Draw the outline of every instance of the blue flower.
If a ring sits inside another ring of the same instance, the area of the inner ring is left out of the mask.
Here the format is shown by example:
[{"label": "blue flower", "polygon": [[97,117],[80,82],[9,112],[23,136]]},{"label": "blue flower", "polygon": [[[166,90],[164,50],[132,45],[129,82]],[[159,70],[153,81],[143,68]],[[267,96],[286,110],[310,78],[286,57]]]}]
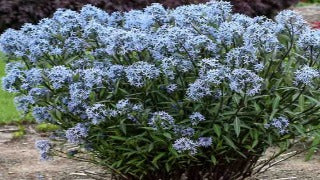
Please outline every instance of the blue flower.
[{"label": "blue flower", "polygon": [[119,101],[118,101],[116,105],[116,108],[119,112],[124,113],[130,110],[132,106],[132,105],[129,101],[128,99],[123,99]]},{"label": "blue flower", "polygon": [[31,107],[35,102],[32,96],[24,95],[20,95],[22,96],[18,96],[14,98],[14,100],[16,107],[18,110],[24,112],[22,113],[27,113]]},{"label": "blue flower", "polygon": [[92,89],[88,88],[84,83],[80,82],[76,83],[74,83],[69,85],[69,90],[70,100],[68,103],[68,107],[70,111],[76,113],[79,107],[80,109],[81,112],[81,109],[86,107],[87,103],[86,102],[89,97],[89,96],[92,91]]},{"label": "blue flower", "polygon": [[255,95],[260,92],[262,86],[263,80],[263,79],[253,72],[247,69],[239,68],[241,69],[236,69],[232,71],[230,76],[229,79],[230,83],[229,85],[230,89],[234,91],[239,93],[243,92],[248,95],[251,96]]},{"label": "blue flower", "polygon": [[315,79],[320,77],[319,71],[314,69],[314,68],[307,66],[305,66],[300,69],[298,69],[295,73],[295,79],[294,84],[298,85],[300,84],[304,84],[302,85],[313,87],[313,82]]},{"label": "blue flower", "polygon": [[205,120],[205,118],[202,114],[198,112],[194,112],[193,114],[189,116],[190,120],[191,120],[191,124],[195,126],[196,125],[200,122]]},{"label": "blue flower", "polygon": [[168,93],[172,93],[176,91],[178,87],[177,84],[169,84],[166,88],[166,89]]},{"label": "blue flower", "polygon": [[196,130],[191,127],[187,127],[176,125],[174,128],[174,133],[178,136],[186,137],[190,137],[194,136],[195,132],[195,131]]},{"label": "blue flower", "polygon": [[69,143],[75,144],[79,144],[83,142],[84,140],[88,135],[88,129],[85,124],[79,123],[77,125],[73,127],[68,129],[65,134],[66,134],[66,137]]},{"label": "blue flower", "polygon": [[146,7],[145,9],[144,7],[144,12],[149,15],[152,15],[154,21],[161,24],[165,23],[169,21],[168,14],[167,10],[162,6],[163,5],[158,3],[155,3],[151,4],[152,5]]},{"label": "blue flower", "polygon": [[151,118],[149,119],[148,124],[155,129],[158,129],[159,127],[163,129],[168,129],[173,127],[175,123],[173,117],[167,113],[163,111],[161,111],[153,113]]},{"label": "blue flower", "polygon": [[173,148],[180,153],[186,152],[186,151],[191,153],[192,154],[196,154],[197,150],[198,144],[197,142],[185,137],[181,137],[183,138],[180,138],[176,140],[175,141],[173,145]]},{"label": "blue flower", "polygon": [[278,24],[279,31],[280,30],[286,30],[290,32],[292,34],[297,34],[301,33],[302,30],[306,28],[307,23],[300,14],[297,13],[291,10],[283,10],[285,11],[281,11],[275,18],[275,19]]},{"label": "blue flower", "polygon": [[265,128],[267,129],[271,127],[271,126],[277,129],[280,134],[282,135],[287,133],[288,131],[289,123],[290,125],[289,120],[285,117],[281,116],[277,118],[273,118],[271,122],[266,124],[265,123]]},{"label": "blue flower", "polygon": [[92,19],[98,20],[100,24],[101,23],[107,23],[109,16],[110,15],[106,12],[100,9],[89,4],[84,6],[83,6],[80,12],[80,16],[83,18],[88,21]]},{"label": "blue flower", "polygon": [[146,80],[150,79],[154,79],[158,77],[160,75],[160,71],[155,65],[147,63],[148,62],[139,61],[127,67],[125,71],[127,79],[132,86],[141,87],[146,83]]},{"label": "blue flower", "polygon": [[40,154],[40,159],[43,160],[49,160],[50,158],[50,154],[49,154],[52,147],[52,144],[47,140],[38,140],[37,142],[36,140],[35,147],[39,150]]},{"label": "blue flower", "polygon": [[210,137],[201,137],[199,138],[197,144],[198,142],[198,146],[205,147],[210,147],[212,144],[212,138]]},{"label": "blue flower", "polygon": [[[70,54],[76,53],[80,53],[84,51],[86,51],[86,46],[88,46],[88,45],[84,39],[73,36],[71,37],[69,37],[65,40],[63,50]],[[58,53],[53,53],[56,54],[60,54],[60,52]]]},{"label": "blue flower", "polygon": [[262,23],[254,23],[249,26],[245,31],[243,34],[243,38],[244,44],[247,49],[257,48],[261,48],[262,51],[268,52],[268,53],[278,49],[282,48],[282,46],[279,41],[277,36],[278,30],[276,25],[274,22],[270,21],[263,20]]},{"label": "blue flower", "polygon": [[51,122],[53,120],[49,112],[50,108],[46,107],[34,107],[33,110],[32,114],[35,119],[37,122],[38,123],[47,122]]},{"label": "blue flower", "polygon": [[315,54],[319,53],[320,52],[316,50],[320,48],[320,31],[318,30],[312,30],[308,29],[308,30],[303,31],[301,35],[300,34],[299,38],[297,42],[297,45],[301,48],[305,50],[311,50],[312,47]]},{"label": "blue flower", "polygon": [[91,120],[94,125],[98,124],[106,119],[107,115],[107,111],[105,105],[101,104],[95,104],[91,107],[89,107],[86,111],[87,117]]},{"label": "blue flower", "polygon": [[71,82],[73,74],[71,70],[63,66],[54,66],[54,67],[48,70],[47,72],[47,76],[51,84],[54,89],[59,89],[63,87],[63,85],[67,85],[66,84]]},{"label": "blue flower", "polygon": [[155,21],[153,16],[151,15],[153,14],[145,13],[140,10],[132,10],[130,11],[125,13],[124,16],[124,28],[129,29],[135,28],[144,29],[148,29],[155,24]]},{"label": "blue flower", "polygon": [[36,68],[32,68],[32,69],[25,71],[25,77],[26,77],[24,81],[23,81],[27,86],[28,87],[35,87],[39,85],[43,82],[43,71],[40,69]]},{"label": "blue flower", "polygon": [[244,32],[244,28],[238,23],[234,21],[229,21],[231,22],[223,22],[219,28],[218,31],[217,37],[219,42],[225,44],[229,46],[236,41],[234,40],[242,36]]},{"label": "blue flower", "polygon": [[114,82],[125,76],[125,67],[121,65],[110,65],[112,66],[108,67],[106,74],[106,77],[107,75],[109,79]]},{"label": "blue flower", "polygon": [[33,97],[35,99],[44,98],[50,95],[50,90],[49,90],[46,88],[33,88],[29,90],[29,95]]},{"label": "blue flower", "polygon": [[0,37],[0,50],[5,53],[10,54],[16,55],[16,56],[20,57],[24,55],[26,55],[28,44],[30,37],[26,36],[22,31],[19,31],[11,29],[7,29]]},{"label": "blue flower", "polygon": [[197,101],[198,101],[202,98],[206,96],[208,96],[212,95],[212,91],[208,82],[204,80],[200,79],[197,79],[194,83],[190,84],[187,90],[187,97],[192,100]]},{"label": "blue flower", "polygon": [[161,60],[161,70],[163,74],[165,74],[168,78],[172,80],[175,79],[177,74],[184,73],[191,71],[193,68],[192,62],[184,59],[179,58],[169,57],[170,58],[165,58]]},{"label": "blue flower", "polygon": [[105,72],[104,74],[103,70],[96,68],[89,68],[91,69],[86,69],[82,71],[81,70],[81,75],[82,74],[85,86],[89,88],[98,87],[102,87],[103,83],[105,80]]},{"label": "blue flower", "polygon": [[25,79],[25,75],[23,69],[22,71],[23,65],[19,63],[8,63],[6,66],[6,76],[2,78],[2,88],[7,91],[10,92],[18,92],[19,90],[19,86]]},{"label": "blue flower", "polygon": [[226,56],[226,61],[230,66],[234,66],[239,68],[242,67],[246,66],[247,67],[258,64],[258,59],[256,55],[257,51],[254,47],[248,48],[250,47],[238,47],[240,48],[235,48],[228,52]]}]

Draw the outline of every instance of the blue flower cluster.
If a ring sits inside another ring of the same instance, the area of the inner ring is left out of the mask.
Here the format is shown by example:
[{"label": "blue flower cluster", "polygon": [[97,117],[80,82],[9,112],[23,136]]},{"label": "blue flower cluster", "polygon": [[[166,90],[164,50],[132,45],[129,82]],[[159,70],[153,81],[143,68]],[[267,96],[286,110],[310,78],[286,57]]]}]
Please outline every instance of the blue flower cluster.
[{"label": "blue flower cluster", "polygon": [[[220,114],[223,110],[232,111],[239,106],[238,97],[252,98],[269,93],[270,83],[274,83],[279,76],[286,76],[286,82],[300,86],[313,86],[319,75],[318,69],[313,67],[319,58],[320,36],[319,31],[308,28],[302,18],[291,11],[286,11],[279,14],[274,21],[261,17],[253,18],[238,14],[231,14],[232,7],[228,2],[212,1],[204,4],[182,6],[175,9],[165,9],[161,4],[154,4],[142,10],[133,10],[125,13],[117,12],[110,14],[91,5],[84,6],[80,12],[70,10],[60,9],[50,18],[43,19],[36,25],[26,24],[19,30],[9,29],[0,36],[0,47],[3,52],[14,57],[17,62],[9,63],[6,68],[7,75],[2,79],[3,89],[20,94],[15,99],[17,109],[27,113],[31,111],[37,122],[66,123],[64,124],[66,137],[70,143],[79,144],[84,142],[89,135],[91,127],[100,126],[118,127],[120,123],[130,123],[133,127],[148,126],[156,132],[172,133],[173,147],[179,152],[187,151],[195,154],[199,148],[210,147],[213,141],[213,132],[203,131],[204,127],[222,116],[228,116],[233,113]],[[277,118],[270,124],[284,132],[287,126],[284,118]],[[294,49],[302,57],[293,63],[285,52]],[[285,72],[282,62],[288,64],[294,73]],[[292,38],[292,42],[283,43],[282,38],[285,34]],[[310,64],[299,69],[293,66],[299,63]],[[283,74],[274,77],[278,70]]]},{"label": "blue flower cluster", "polygon": [[75,127],[69,128],[66,132],[66,137],[69,143],[78,144],[82,143],[84,140],[88,135],[88,129],[85,124],[78,123]]},{"label": "blue flower cluster", "polygon": [[197,141],[184,137],[178,139],[174,142],[173,147],[175,149],[180,153],[186,151],[191,153],[192,154],[196,154],[197,152],[197,148],[200,147],[205,147],[207,148],[211,146],[212,144],[212,138],[210,137],[200,137]]},{"label": "blue flower cluster", "polygon": [[48,141],[50,140],[38,140],[37,142],[36,140],[35,147],[39,150],[40,154],[40,159],[42,160],[46,160],[50,159],[50,154],[49,154],[52,147],[52,144]]},{"label": "blue flower cluster", "polygon": [[319,70],[315,70],[314,68],[307,66],[305,66],[300,69],[298,69],[295,73],[295,82],[293,82],[297,85],[302,84],[306,86],[311,86],[312,88],[314,83],[313,81],[318,78],[320,77],[320,75]]},{"label": "blue flower cluster", "polygon": [[280,116],[282,117],[274,118],[273,118],[271,122],[266,124],[265,123],[265,128],[267,128],[267,129],[271,127],[272,127],[278,130],[279,134],[281,134],[282,135],[287,133],[288,131],[289,124],[290,124],[288,119],[286,117]]}]

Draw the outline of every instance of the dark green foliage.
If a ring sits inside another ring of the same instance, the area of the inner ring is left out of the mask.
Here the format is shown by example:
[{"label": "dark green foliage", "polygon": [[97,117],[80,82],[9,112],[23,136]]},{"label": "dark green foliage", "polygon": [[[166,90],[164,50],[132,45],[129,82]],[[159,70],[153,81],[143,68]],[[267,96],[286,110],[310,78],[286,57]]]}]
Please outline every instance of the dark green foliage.
[{"label": "dark green foliage", "polygon": [[263,15],[269,17],[273,17],[276,13],[293,5],[299,2],[299,0],[231,0],[234,6],[234,11],[239,13],[243,13],[248,15],[251,16],[259,16]]}]

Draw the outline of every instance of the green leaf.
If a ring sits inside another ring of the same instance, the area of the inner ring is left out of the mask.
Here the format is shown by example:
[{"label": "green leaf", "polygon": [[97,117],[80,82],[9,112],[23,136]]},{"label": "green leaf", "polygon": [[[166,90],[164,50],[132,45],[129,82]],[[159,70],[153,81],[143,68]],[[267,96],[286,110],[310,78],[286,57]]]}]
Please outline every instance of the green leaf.
[{"label": "green leaf", "polygon": [[125,134],[127,134],[126,127],[125,122],[124,124],[125,119],[120,122],[120,127],[121,131]]},{"label": "green leaf", "polygon": [[315,137],[313,141],[310,149],[307,154],[305,160],[306,158],[306,161],[310,160],[314,154],[317,149],[318,149],[317,147],[320,143],[320,137],[319,135]]},{"label": "green leaf", "polygon": [[255,111],[260,112],[261,110],[260,106],[255,102],[254,101],[254,105]]},{"label": "green leaf", "polygon": [[239,105],[241,97],[235,94],[232,96],[233,101],[238,105]]},{"label": "green leaf", "polygon": [[152,163],[156,168],[159,168],[158,164],[157,166],[157,161],[162,158],[162,157],[166,155],[166,154],[167,153],[163,152],[159,154],[153,158]]},{"label": "green leaf", "polygon": [[236,117],[233,124],[234,124],[234,129],[237,136],[238,137],[239,137],[241,129],[240,124],[241,123],[239,118],[237,117]]},{"label": "green leaf", "polygon": [[152,144],[149,144],[148,148],[148,152],[151,152],[154,148],[154,143],[150,143]]},{"label": "green leaf", "polygon": [[169,133],[166,132],[162,134],[169,139],[172,139],[172,137],[170,133]]},{"label": "green leaf", "polygon": [[312,101],[317,104],[318,107],[320,105],[320,101],[319,101],[316,99],[312,97],[305,95],[306,98]]},{"label": "green leaf", "polygon": [[281,100],[281,97],[277,94],[276,93],[276,97],[273,101],[272,108],[273,110],[278,108],[280,100]]},{"label": "green leaf", "polygon": [[217,161],[214,155],[211,155],[211,161],[215,166],[217,163]]},{"label": "green leaf", "polygon": [[167,161],[165,164],[165,168],[167,172],[170,172],[170,168],[171,170],[169,163]]},{"label": "green leaf", "polygon": [[62,115],[60,111],[56,110],[56,117],[59,119],[57,120],[62,120]]},{"label": "green leaf", "polygon": [[273,109],[273,110],[269,118],[270,122],[271,121],[276,113],[277,113],[278,109]]},{"label": "green leaf", "polygon": [[236,150],[238,149],[238,146],[237,148],[233,141],[229,138],[225,136],[223,136],[223,138],[229,146]]},{"label": "green leaf", "polygon": [[293,124],[292,126],[296,128],[299,133],[304,136],[306,136],[306,135],[303,129],[302,125]]},{"label": "green leaf", "polygon": [[300,111],[304,111],[305,99],[305,98],[303,95],[299,97],[299,105]]},{"label": "green leaf", "polygon": [[213,128],[214,132],[216,133],[219,138],[221,135],[221,127],[219,125],[215,124],[214,123]]},{"label": "green leaf", "polygon": [[122,141],[126,141],[127,139],[123,137],[117,136],[109,136],[109,138]]}]

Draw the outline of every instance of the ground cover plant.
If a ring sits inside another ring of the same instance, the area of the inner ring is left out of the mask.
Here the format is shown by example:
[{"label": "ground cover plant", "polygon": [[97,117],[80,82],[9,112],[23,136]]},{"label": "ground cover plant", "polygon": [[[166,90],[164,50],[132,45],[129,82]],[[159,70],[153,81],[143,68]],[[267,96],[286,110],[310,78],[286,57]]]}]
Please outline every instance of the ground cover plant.
[{"label": "ground cover plant", "polygon": [[[284,11],[277,15],[274,21],[261,17],[251,18],[244,15],[230,13],[232,9],[230,3],[213,1],[205,4],[183,6],[167,11],[161,4],[154,4],[142,10],[134,10],[124,13],[117,12],[109,14],[88,4],[79,12],[68,10],[58,10],[53,17],[44,19],[38,25],[26,24],[19,30],[8,29],[0,38],[1,50],[6,53],[10,61],[6,67],[6,75],[2,80],[4,89],[19,94],[15,99],[18,110],[32,114],[37,121],[53,123],[63,130],[64,143],[70,143],[83,148],[69,153],[83,152],[92,155],[93,161],[109,169],[115,179],[179,179],[183,176],[193,179],[242,179],[262,170],[274,159],[301,139],[308,137],[313,139],[310,156],[319,143],[319,61],[320,33],[316,30],[312,30],[300,16],[291,11]],[[41,154],[42,159],[48,159],[52,155],[57,155],[60,142],[41,140],[35,143]],[[272,146],[279,147],[280,151],[267,161],[257,162],[265,150]]]}]

